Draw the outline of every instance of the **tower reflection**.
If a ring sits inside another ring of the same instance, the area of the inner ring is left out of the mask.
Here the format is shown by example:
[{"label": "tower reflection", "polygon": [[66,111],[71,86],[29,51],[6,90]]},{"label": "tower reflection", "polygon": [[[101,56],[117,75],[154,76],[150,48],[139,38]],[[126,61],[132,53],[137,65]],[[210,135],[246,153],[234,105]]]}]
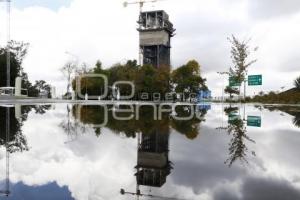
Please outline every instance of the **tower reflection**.
[{"label": "tower reflection", "polygon": [[155,187],[162,187],[166,182],[167,177],[170,173],[172,168],[171,163],[169,160],[169,134],[168,130],[163,130],[167,132],[162,132],[158,129],[153,132],[154,133],[148,134],[141,134],[138,138],[138,147],[137,166],[134,168],[138,169],[136,175],[135,173],[137,184],[140,185]]}]

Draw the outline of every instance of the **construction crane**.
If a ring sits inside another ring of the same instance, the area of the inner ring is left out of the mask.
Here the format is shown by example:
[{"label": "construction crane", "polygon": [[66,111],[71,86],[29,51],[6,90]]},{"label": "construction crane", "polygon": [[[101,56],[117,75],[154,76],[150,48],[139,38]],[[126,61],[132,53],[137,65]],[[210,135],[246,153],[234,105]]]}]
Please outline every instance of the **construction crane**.
[{"label": "construction crane", "polygon": [[[154,3],[160,1],[165,1],[163,0],[139,0],[137,1],[129,2],[125,2],[124,1],[123,6],[126,7],[129,5],[134,5],[138,4],[139,6],[139,13],[142,13],[142,11],[144,4],[149,3]],[[138,59],[139,63],[137,64],[142,65],[142,52],[139,46],[139,54],[138,58],[140,59]],[[141,28],[141,26],[140,22],[139,25],[140,27],[138,28]]]},{"label": "construction crane", "polygon": [[126,6],[134,4],[139,4],[140,12],[141,14],[142,10],[142,9],[145,3],[154,3],[158,1],[164,1],[162,0],[138,0],[140,1],[129,2],[125,2],[123,3],[124,7],[128,7]]},{"label": "construction crane", "polygon": [[0,190],[0,196],[4,196],[8,197],[10,194],[10,190],[9,186],[10,182],[9,177],[9,148],[10,130],[10,107],[7,107],[6,110],[6,130],[5,128],[6,134],[6,139],[5,143],[6,153],[6,175],[5,184],[5,188],[2,192],[2,190]]},{"label": "construction crane", "polygon": [[6,2],[7,4],[7,10],[6,8],[7,16],[7,52],[6,56],[7,55],[6,59],[7,63],[7,84],[6,82],[7,87],[10,87],[10,82],[11,60],[9,45],[10,41],[10,22],[11,6],[11,0],[0,0],[0,2]]},{"label": "construction crane", "polygon": [[154,195],[148,194],[143,194],[139,191],[141,190],[137,190],[137,192],[135,193],[131,192],[127,192],[123,189],[120,190],[121,195],[126,195],[124,194],[131,195],[138,197],[136,198],[139,199],[139,197],[149,197],[155,199],[173,200],[186,200],[184,199],[180,199],[173,197],[166,197]]}]

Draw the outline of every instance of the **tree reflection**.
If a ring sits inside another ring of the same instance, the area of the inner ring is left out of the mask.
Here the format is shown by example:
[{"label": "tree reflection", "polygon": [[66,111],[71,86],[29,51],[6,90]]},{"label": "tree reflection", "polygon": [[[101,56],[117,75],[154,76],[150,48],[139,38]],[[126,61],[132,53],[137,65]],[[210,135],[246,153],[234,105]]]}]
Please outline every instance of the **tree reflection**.
[{"label": "tree reflection", "polygon": [[[21,130],[21,126],[23,125],[23,122],[15,117],[15,108],[13,107],[0,107],[0,129],[2,130],[0,133],[0,146],[5,145],[5,141],[7,140],[7,146],[9,153],[20,152],[28,150],[28,147],[26,138],[23,134]],[[6,136],[8,130],[9,131],[8,140],[6,139],[7,135]],[[23,118],[24,119],[26,114],[26,112]]]},{"label": "tree reflection", "polygon": [[300,128],[300,112],[296,113],[294,118],[293,121],[293,122],[296,127]]},{"label": "tree reflection", "polygon": [[49,109],[49,106],[24,106],[16,104],[17,105],[1,105],[0,108],[0,147],[4,145],[6,152],[6,166],[5,171],[6,169],[5,189],[0,191],[0,195],[4,195],[8,197],[11,193],[10,189],[9,168],[9,160],[10,154],[18,152],[28,151],[29,149],[26,137],[22,132],[23,123],[27,120],[28,114],[32,109],[39,110],[38,114],[39,113],[45,113],[45,110]]},{"label": "tree reflection", "polygon": [[[200,109],[195,106],[194,109],[196,112],[196,114],[192,119],[188,120],[177,120],[173,118],[172,117],[171,123],[171,127],[178,132],[184,135],[186,135],[187,138],[192,139],[196,139],[200,132],[200,126],[203,121],[205,121],[205,116],[207,112],[208,111],[204,109]],[[188,109],[187,108],[189,107],[181,106],[179,107],[177,107],[176,112],[181,116],[186,116],[190,114]]]},{"label": "tree reflection", "polygon": [[294,117],[292,120],[293,124],[297,127],[300,128],[300,107],[298,106],[265,106],[263,107],[270,111],[274,111],[278,110],[288,114]]},{"label": "tree reflection", "polygon": [[36,114],[41,114],[42,115],[46,113],[46,111],[50,109],[51,107],[51,105],[36,105],[38,106],[30,107],[34,109]]},{"label": "tree reflection", "polygon": [[[113,116],[113,112],[117,109],[129,109],[130,106],[126,105],[111,106],[87,105],[74,105],[72,112],[74,118],[82,123],[82,124],[93,128],[97,136],[101,133],[101,128],[105,127],[109,129],[115,133],[127,137],[137,138],[136,137],[138,133],[151,134],[157,130],[158,128],[163,131],[172,128],[179,133],[184,135],[190,139],[194,139],[198,136],[201,122],[203,121],[207,111],[204,109],[197,109],[195,106],[194,110],[198,110],[197,111],[190,120],[182,120],[176,119],[171,116],[172,112],[169,105],[169,112],[163,112],[160,119],[158,116],[157,110],[158,106],[154,107],[153,105],[145,105],[139,106],[138,111],[136,111],[136,105],[133,109],[132,112],[126,113],[119,112],[117,115],[120,117],[127,117],[132,115],[132,118],[127,120],[118,120]],[[176,113],[177,117],[181,117],[190,115],[192,111],[188,108],[191,106],[176,106]],[[107,122],[105,123],[105,117],[107,117]],[[103,123],[103,126],[96,126]]]},{"label": "tree reflection", "polygon": [[85,126],[73,117],[72,114],[70,105],[66,105],[67,115],[65,119],[61,122],[59,126],[64,130],[67,135],[68,135],[69,139],[66,143],[72,142],[72,141],[76,140],[78,136],[78,132],[83,133],[87,132],[86,131],[86,126]]},{"label": "tree reflection", "polygon": [[1,146],[5,145],[6,137],[6,131],[9,131],[9,137],[7,147],[8,145],[8,150],[10,153],[26,151],[29,150],[26,137],[23,133],[21,127],[22,129],[23,124],[27,119],[30,112],[30,111],[35,110],[36,113],[41,114],[45,113],[50,107],[49,105],[37,106],[21,105],[15,104],[17,105],[9,106],[0,106],[0,146]]},{"label": "tree reflection", "polygon": [[[230,167],[234,164],[233,163],[239,160],[243,163],[248,163],[247,158],[248,146],[247,148],[246,142],[249,141],[253,143],[255,143],[256,142],[247,135],[247,131],[244,120],[243,121],[238,113],[239,109],[238,107],[233,107],[229,106],[231,107],[227,107],[223,110],[228,117],[228,126],[226,127],[217,128],[217,129],[222,130],[222,129],[227,131],[229,135],[233,136],[230,140],[229,145],[229,157],[224,163]],[[252,155],[256,155],[254,151],[252,151]]]},{"label": "tree reflection", "polygon": [[[229,157],[225,162],[226,165],[227,163],[230,167],[237,160],[248,163],[247,159],[247,155],[248,149],[246,145],[246,141],[249,141],[255,143],[255,141],[250,138],[246,133],[247,132],[246,128],[242,119],[235,119],[229,123],[228,128],[228,134],[233,136],[232,137],[229,144]],[[256,153],[252,152],[254,156],[255,154]]]}]

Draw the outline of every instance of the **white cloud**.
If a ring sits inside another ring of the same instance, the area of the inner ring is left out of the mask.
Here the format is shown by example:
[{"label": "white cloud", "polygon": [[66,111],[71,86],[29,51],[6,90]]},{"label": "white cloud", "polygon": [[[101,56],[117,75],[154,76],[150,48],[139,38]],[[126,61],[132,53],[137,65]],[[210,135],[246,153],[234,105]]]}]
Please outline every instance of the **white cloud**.
[{"label": "white cloud", "polygon": [[[227,70],[231,63],[230,58],[230,45],[226,38],[234,33],[240,39],[251,37],[253,38],[250,44],[253,48],[259,46],[259,50],[254,56],[259,59],[249,72],[264,75],[264,86],[260,89],[269,90],[276,90],[283,86],[292,87],[292,79],[299,74],[298,57],[297,53],[300,49],[299,40],[299,28],[300,14],[294,1],[267,4],[258,2],[229,0],[225,1],[217,0],[208,1],[190,0],[183,1],[175,0],[170,0],[157,3],[154,8],[149,4],[146,9],[165,9],[169,14],[171,20],[175,26],[177,35],[172,39],[172,61],[174,68],[193,58],[200,62],[204,76],[208,77],[208,83],[214,94],[221,95],[219,87],[222,83],[222,79],[217,76],[215,72]],[[75,0],[67,7],[62,7],[56,11],[38,6],[21,9],[14,8],[12,14],[12,39],[21,40],[31,43],[28,55],[24,63],[25,70],[29,73],[31,80],[44,79],[58,87],[59,94],[63,91],[65,83],[58,69],[63,65],[66,60],[75,58],[65,54],[66,50],[78,56],[79,60],[93,65],[97,59],[101,60],[105,66],[110,66],[115,63],[129,59],[137,59],[138,35],[136,28],[136,23],[138,12],[138,6],[122,7],[122,0],[103,1],[95,0]],[[271,12],[272,16],[282,16],[267,18],[256,18],[251,10],[254,6],[259,13]],[[0,41],[4,41],[5,32],[1,28],[0,35]],[[5,16],[2,11],[0,21],[4,23]],[[250,93],[254,93],[258,89],[249,89]],[[283,71],[288,79],[282,76]],[[281,9],[283,3],[282,12],[278,13]]]}]

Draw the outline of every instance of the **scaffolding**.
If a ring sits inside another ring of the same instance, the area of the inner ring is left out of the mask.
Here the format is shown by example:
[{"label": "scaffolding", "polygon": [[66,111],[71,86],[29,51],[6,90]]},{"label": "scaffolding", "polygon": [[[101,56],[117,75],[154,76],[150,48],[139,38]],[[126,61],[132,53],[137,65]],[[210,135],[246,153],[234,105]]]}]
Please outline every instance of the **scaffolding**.
[{"label": "scaffolding", "polygon": [[161,9],[157,11],[153,11],[141,12],[139,18],[138,22],[139,26],[138,30],[140,34],[140,51],[142,55],[143,59],[143,65],[148,64],[154,66],[158,68],[163,66],[170,67],[171,63],[171,39],[174,35],[175,29],[173,28],[173,24],[169,21],[169,17],[167,13]]}]

